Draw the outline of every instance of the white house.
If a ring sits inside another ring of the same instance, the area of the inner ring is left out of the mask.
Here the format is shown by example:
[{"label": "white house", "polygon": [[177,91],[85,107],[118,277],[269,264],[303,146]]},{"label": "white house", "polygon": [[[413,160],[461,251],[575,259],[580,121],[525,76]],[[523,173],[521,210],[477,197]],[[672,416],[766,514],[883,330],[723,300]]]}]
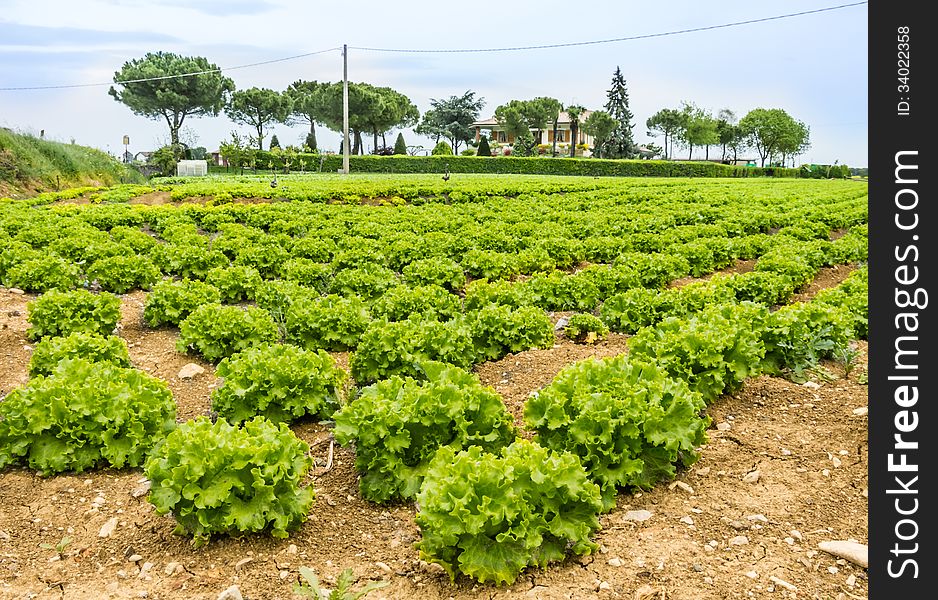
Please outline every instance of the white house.
[{"label": "white house", "polygon": [[[514,136],[507,133],[503,125],[501,125],[494,116],[488,119],[477,121],[471,124],[475,131],[475,143],[479,142],[481,136],[485,132],[490,141],[509,146],[514,143]],[[556,138],[558,149],[566,149],[566,153],[569,154],[569,145],[572,140],[571,120],[568,114],[562,111],[559,115],[557,126],[557,134]],[[551,121],[540,133],[539,139],[537,129],[530,129],[536,144],[542,144],[553,145],[554,141],[553,123]],[[583,123],[592,111],[585,110],[580,114],[576,145],[585,144],[591,149],[593,143],[593,138],[585,133],[582,128]],[[584,154],[588,155],[589,149]]]}]

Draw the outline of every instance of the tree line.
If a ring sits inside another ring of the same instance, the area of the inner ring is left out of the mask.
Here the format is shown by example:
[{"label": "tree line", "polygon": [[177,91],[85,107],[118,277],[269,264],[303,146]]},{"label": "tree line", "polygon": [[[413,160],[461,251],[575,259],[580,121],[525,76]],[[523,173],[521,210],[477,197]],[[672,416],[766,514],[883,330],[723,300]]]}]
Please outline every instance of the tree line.
[{"label": "tree line", "polygon": [[735,113],[728,109],[720,110],[716,116],[692,103],[683,102],[679,109],[663,108],[646,120],[649,136],[662,136],[664,144],[662,154],[665,159],[673,158],[675,146],[687,148],[689,161],[693,155],[694,148],[704,148],[705,159],[709,159],[710,148],[718,145],[721,149],[721,161],[728,161],[731,152],[734,163],[738,158],[738,154],[747,149],[756,150],[761,162],[760,166],[765,166],[766,160],[785,164],[788,159],[804,153],[810,145],[810,132],[808,126],[792,117],[782,109],[755,108],[737,122]]},{"label": "tree line", "polygon": [[[247,141],[234,132],[226,145],[232,152],[234,148],[263,150],[270,129],[276,124],[309,126],[304,145],[308,151],[317,152],[316,125],[341,133],[343,126],[343,82],[295,81],[282,91],[255,87],[238,90],[231,79],[222,75],[220,69],[203,57],[189,57],[167,52],[155,52],[124,63],[108,93],[140,116],[167,122],[172,148],[180,147],[180,131],[187,116],[218,116],[222,111],[233,121],[253,130]],[[386,135],[393,130],[415,126],[415,133],[432,138],[437,145],[435,152],[459,153],[462,146],[469,147],[476,135],[471,125],[477,120],[485,102],[472,91],[442,99],[431,99],[429,108],[422,116],[414,103],[399,91],[362,82],[349,82],[349,128],[352,154],[364,154],[364,137],[370,137],[374,154],[408,152],[401,133],[392,148],[387,145]],[[723,161],[732,151],[734,159],[743,148],[755,148],[764,164],[769,157],[785,159],[802,153],[808,146],[808,128],[779,109],[755,109],[738,122],[730,110],[720,111],[716,117],[692,104],[685,103],[678,109],[663,109],[647,120],[648,135],[664,135],[663,158],[672,158],[675,144],[687,148],[691,158],[695,147],[704,147],[708,159],[710,146],[721,145]],[[567,152],[575,157],[580,129],[594,138],[593,155],[604,158],[632,158],[642,154],[633,139],[633,121],[625,78],[617,66],[602,110],[589,111],[579,104],[564,105],[559,99],[547,97],[510,101],[495,108],[495,119],[514,140],[512,154],[525,157],[539,153],[532,131],[553,130],[552,155],[558,156],[557,132],[562,111],[570,118],[571,142]],[[480,155],[492,153],[484,136],[476,151]]]}]

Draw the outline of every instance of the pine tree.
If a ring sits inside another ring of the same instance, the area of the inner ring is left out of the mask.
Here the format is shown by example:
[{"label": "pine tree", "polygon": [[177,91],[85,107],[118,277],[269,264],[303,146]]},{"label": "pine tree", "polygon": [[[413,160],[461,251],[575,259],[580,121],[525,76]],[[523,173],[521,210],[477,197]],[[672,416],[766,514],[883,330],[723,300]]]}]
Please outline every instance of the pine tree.
[{"label": "pine tree", "polygon": [[537,144],[532,134],[528,131],[524,131],[516,137],[512,147],[512,156],[522,157],[535,156]]},{"label": "pine tree", "polygon": [[607,102],[604,108],[609,115],[617,122],[616,127],[607,139],[603,147],[603,156],[609,158],[630,158],[634,153],[634,146],[632,128],[633,113],[629,110],[629,102],[626,82],[618,65],[612,80],[612,85],[607,94]]},{"label": "pine tree", "polygon": [[269,147],[271,149],[275,148],[279,148],[281,147],[279,141],[275,133],[271,138],[270,140]]},{"label": "pine tree", "polygon": [[402,133],[399,132],[395,142],[393,154],[397,155],[407,155],[407,147]]},{"label": "pine tree", "polygon": [[490,156],[492,155],[489,143],[487,137],[483,135],[480,139],[477,154],[479,156]]}]

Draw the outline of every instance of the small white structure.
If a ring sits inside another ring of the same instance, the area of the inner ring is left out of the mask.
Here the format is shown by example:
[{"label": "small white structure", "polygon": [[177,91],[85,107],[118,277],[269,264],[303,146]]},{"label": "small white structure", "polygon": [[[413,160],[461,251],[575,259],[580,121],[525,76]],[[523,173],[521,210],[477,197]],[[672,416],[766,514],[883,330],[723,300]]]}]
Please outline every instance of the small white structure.
[{"label": "small white structure", "polygon": [[182,160],[177,163],[177,176],[207,176],[207,160]]}]

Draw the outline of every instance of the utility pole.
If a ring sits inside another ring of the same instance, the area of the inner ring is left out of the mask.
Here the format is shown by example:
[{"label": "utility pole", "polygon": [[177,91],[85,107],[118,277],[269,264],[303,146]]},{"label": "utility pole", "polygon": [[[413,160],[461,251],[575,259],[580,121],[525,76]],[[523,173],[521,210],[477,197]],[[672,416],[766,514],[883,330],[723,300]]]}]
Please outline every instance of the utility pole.
[{"label": "utility pole", "polygon": [[343,166],[342,171],[345,175],[349,174],[349,110],[348,106],[349,102],[348,79],[347,45],[343,43]]}]

